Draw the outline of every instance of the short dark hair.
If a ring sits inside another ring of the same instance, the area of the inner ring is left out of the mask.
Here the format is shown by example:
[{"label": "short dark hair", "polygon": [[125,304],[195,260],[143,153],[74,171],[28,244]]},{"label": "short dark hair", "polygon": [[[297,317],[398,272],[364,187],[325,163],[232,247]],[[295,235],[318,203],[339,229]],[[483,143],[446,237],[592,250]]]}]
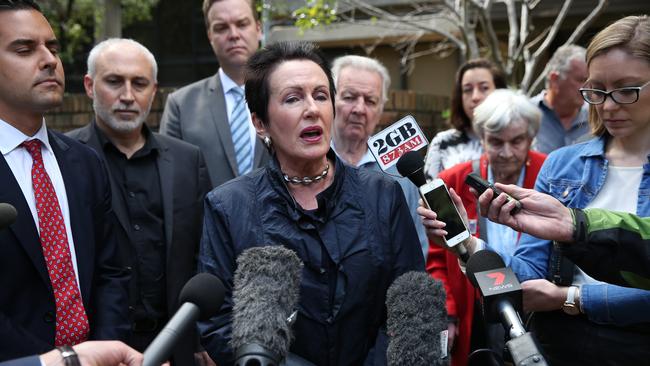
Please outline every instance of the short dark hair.
[{"label": "short dark hair", "polygon": [[[202,10],[204,17],[204,21],[207,29],[209,26],[208,13],[213,4],[223,0],[203,0],[202,9]],[[259,20],[259,17],[257,13],[255,2],[255,0],[242,0],[249,3],[253,17],[254,20],[257,21]]]},{"label": "short dark hair", "polygon": [[35,10],[39,12],[42,12],[40,7],[35,1],[29,0],[0,0],[0,11],[14,10]]},{"label": "short dark hair", "polygon": [[327,77],[329,84],[330,94],[333,110],[334,108],[335,86],[329,63],[325,58],[317,46],[312,43],[301,41],[289,41],[285,42],[279,42],[265,47],[257,51],[248,61],[247,65],[245,89],[246,99],[250,112],[255,114],[261,120],[264,125],[268,125],[268,105],[270,93],[268,80],[273,71],[284,62],[294,60],[307,60],[312,61],[318,65],[323,71]]},{"label": "short dark hair", "polygon": [[462,103],[462,80],[464,73],[471,69],[480,68],[487,69],[492,75],[494,84],[496,89],[506,88],[507,86],[506,80],[503,72],[490,61],[486,59],[480,58],[467,61],[467,62],[460,66],[456,74],[455,83],[451,99],[450,123],[456,130],[463,131],[468,128],[472,129],[472,120],[465,112]]}]

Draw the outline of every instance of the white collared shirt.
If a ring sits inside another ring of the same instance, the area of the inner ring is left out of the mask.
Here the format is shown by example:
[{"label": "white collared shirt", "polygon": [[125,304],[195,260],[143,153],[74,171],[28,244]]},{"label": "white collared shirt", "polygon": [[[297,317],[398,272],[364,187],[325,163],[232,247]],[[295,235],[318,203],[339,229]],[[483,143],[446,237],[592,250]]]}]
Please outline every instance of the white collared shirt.
[{"label": "white collared shirt", "polygon": [[[219,68],[218,74],[220,79],[224,94],[226,103],[228,120],[229,122],[234,109],[236,105],[236,101],[231,90],[233,88],[239,86],[227,75],[224,73],[222,68]],[[253,153],[253,160],[254,158],[255,147],[256,137],[256,133],[248,107],[246,110],[247,112],[249,124],[249,133],[252,151]],[[244,84],[240,87],[244,90]]]},{"label": "white collared shirt", "polygon": [[79,277],[70,220],[70,215],[65,184],[59,166],[48,139],[47,130],[44,122],[36,134],[31,138],[0,118],[0,151],[10,168],[19,185],[31,212],[37,230],[40,231],[37,211],[32,182],[31,172],[33,160],[28,151],[20,145],[25,141],[36,139],[42,141],[42,155],[44,167],[53,184],[64,220],[75,275],[79,287]]}]

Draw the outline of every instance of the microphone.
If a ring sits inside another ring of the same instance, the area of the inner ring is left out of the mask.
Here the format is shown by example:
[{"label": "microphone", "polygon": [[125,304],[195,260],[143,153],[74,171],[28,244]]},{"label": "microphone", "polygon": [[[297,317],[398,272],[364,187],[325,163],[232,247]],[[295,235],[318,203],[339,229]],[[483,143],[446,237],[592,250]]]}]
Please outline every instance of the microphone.
[{"label": "microphone", "polygon": [[523,365],[546,365],[546,361],[539,351],[531,334],[527,332],[519,316],[522,306],[522,293],[521,286],[511,268],[505,266],[503,259],[496,252],[488,250],[476,251],[469,259],[466,268],[467,276],[471,283],[480,290],[483,300],[483,311],[487,323],[501,323],[508,334],[510,339],[506,344],[516,366]]},{"label": "microphone", "polygon": [[189,329],[196,324],[197,320],[205,320],[216,314],[223,303],[225,294],[225,289],[221,281],[215,276],[208,273],[199,273],[190,279],[185,285],[181,291],[179,297],[179,301],[182,305],[144,352],[143,366],[159,366],[168,359],[171,354],[174,347],[179,339],[186,334]]},{"label": "microphone", "polygon": [[424,162],[421,155],[416,151],[412,150],[407,152],[399,158],[396,164],[397,171],[404,177],[408,178],[414,184],[418,187],[420,187],[426,184],[426,179],[424,173]]},{"label": "microphone", "polygon": [[389,288],[386,295],[387,317],[387,332],[389,336],[387,355],[388,366],[408,365],[417,366],[448,365],[447,348],[447,332],[448,323],[446,307],[446,296],[442,282],[434,280],[427,273],[411,271],[403,274],[397,278]]},{"label": "microphone", "polygon": [[[416,151],[412,150],[407,152],[399,158],[396,164],[396,168],[400,175],[407,178],[417,187],[422,199],[426,201],[426,197],[424,196],[419,188],[426,184],[426,179],[424,173],[424,162],[421,155]],[[464,245],[461,244],[450,247],[445,248],[457,254],[463,262],[467,262],[470,256]],[[433,205],[429,204],[429,207],[436,207]]]},{"label": "microphone", "polygon": [[16,220],[17,216],[17,211],[13,205],[6,203],[0,203],[0,231],[10,226]]},{"label": "microphone", "polygon": [[474,286],[480,289],[483,300],[483,304],[486,321],[490,323],[502,322],[510,337],[514,338],[526,333],[518,314],[522,309],[522,290],[519,282],[510,268],[506,268],[504,261],[496,252],[488,250],[482,250],[477,252],[469,258],[466,268],[467,277]]},{"label": "microphone", "polygon": [[234,275],[233,300],[232,337],[230,344],[235,351],[235,364],[239,366],[277,366],[288,356],[290,344],[293,338],[291,325],[295,319],[295,310],[298,302],[301,278],[302,262],[293,251],[282,246],[273,246],[255,247],[244,250],[237,259],[237,268]]}]

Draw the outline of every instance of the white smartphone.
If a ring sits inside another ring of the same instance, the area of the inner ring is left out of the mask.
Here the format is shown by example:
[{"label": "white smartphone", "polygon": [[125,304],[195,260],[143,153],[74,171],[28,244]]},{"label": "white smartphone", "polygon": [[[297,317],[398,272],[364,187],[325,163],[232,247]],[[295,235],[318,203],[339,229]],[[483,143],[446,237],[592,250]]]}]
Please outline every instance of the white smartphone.
[{"label": "white smartphone", "polygon": [[470,233],[460,215],[450,196],[446,186],[443,180],[438,178],[420,187],[420,193],[426,206],[437,214],[439,221],[443,221],[447,226],[443,229],[449,233],[444,238],[445,242],[448,247],[452,247],[462,242],[470,237]]}]

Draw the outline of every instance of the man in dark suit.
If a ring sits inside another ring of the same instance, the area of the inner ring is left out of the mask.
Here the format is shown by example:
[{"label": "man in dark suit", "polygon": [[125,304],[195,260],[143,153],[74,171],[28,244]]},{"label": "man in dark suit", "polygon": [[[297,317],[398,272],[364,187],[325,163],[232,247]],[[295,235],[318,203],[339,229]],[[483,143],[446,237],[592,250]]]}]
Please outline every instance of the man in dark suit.
[{"label": "man in dark suit", "polygon": [[[147,117],[157,89],[157,68],[154,56],[144,46],[130,39],[109,39],[95,46],[88,56],[88,72],[84,79],[86,94],[93,99],[95,121],[67,135],[93,148],[107,164],[113,194],[112,205],[119,222],[117,231],[122,252],[129,267],[133,268],[130,289],[129,304],[132,333],[127,343],[138,351],[144,351],[178,308],[178,296],[183,286],[196,271],[196,257],[202,229],[203,198],[211,187],[208,172],[199,149],[195,146],[179,140],[151,132],[144,122]],[[174,365],[193,365],[196,336],[184,336],[174,353]]]},{"label": "man in dark suit", "polygon": [[95,152],[71,139],[47,129],[43,114],[63,102],[64,74],[58,52],[59,46],[52,29],[36,4],[27,0],[0,0],[0,153],[0,201],[14,205],[19,215],[10,227],[0,233],[0,361],[47,351],[54,347],[76,344],[89,339],[123,339],[129,329],[126,309],[128,274],[120,263],[113,231],[115,218],[110,206],[111,194],[105,168]]},{"label": "man in dark suit", "polygon": [[168,97],[161,123],[160,133],[184,140],[200,147],[206,159],[212,183],[215,187],[233,178],[265,164],[269,158],[268,153],[256,136],[243,95],[246,61],[257,50],[261,35],[261,25],[255,14],[253,0],[203,0],[203,11],[207,29],[207,35],[220,66],[217,74],[184,87],[173,93]]}]

